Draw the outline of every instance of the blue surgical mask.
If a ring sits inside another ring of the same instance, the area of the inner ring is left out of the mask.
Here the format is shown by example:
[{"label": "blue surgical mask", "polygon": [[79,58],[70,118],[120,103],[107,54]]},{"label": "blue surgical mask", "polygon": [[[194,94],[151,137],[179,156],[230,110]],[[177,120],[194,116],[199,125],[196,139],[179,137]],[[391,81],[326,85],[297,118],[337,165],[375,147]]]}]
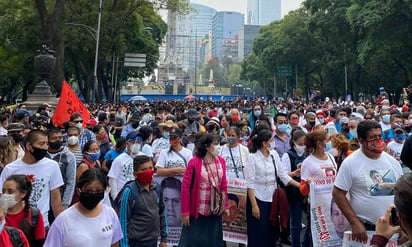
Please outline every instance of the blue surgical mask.
[{"label": "blue surgical mask", "polygon": [[277,128],[280,132],[284,133],[288,133],[288,135],[291,131],[291,129],[289,125],[287,124],[279,124]]},{"label": "blue surgical mask", "polygon": [[163,134],[162,134],[164,138],[169,139],[170,137],[170,132],[164,131]]},{"label": "blue surgical mask", "polygon": [[350,129],[349,132],[351,136],[355,139],[358,137],[357,134],[357,129]]},{"label": "blue surgical mask", "polygon": [[394,139],[396,142],[404,142],[407,137],[406,134],[395,134]]},{"label": "blue surgical mask", "polygon": [[261,115],[261,110],[255,110],[254,113],[255,116],[258,117]]},{"label": "blue surgical mask", "polygon": [[387,114],[382,117],[382,121],[385,123],[389,123],[390,121],[390,119],[391,115]]},{"label": "blue surgical mask", "polygon": [[327,152],[329,152],[331,150],[332,146],[332,142],[330,141],[329,140],[326,144],[324,151]]},{"label": "blue surgical mask", "polygon": [[324,123],[324,119],[323,118],[319,118],[318,120],[321,125],[325,124]]},{"label": "blue surgical mask", "polygon": [[90,160],[95,161],[99,159],[101,153],[99,152],[101,151],[99,151],[95,153],[91,153],[89,152],[87,153]]}]

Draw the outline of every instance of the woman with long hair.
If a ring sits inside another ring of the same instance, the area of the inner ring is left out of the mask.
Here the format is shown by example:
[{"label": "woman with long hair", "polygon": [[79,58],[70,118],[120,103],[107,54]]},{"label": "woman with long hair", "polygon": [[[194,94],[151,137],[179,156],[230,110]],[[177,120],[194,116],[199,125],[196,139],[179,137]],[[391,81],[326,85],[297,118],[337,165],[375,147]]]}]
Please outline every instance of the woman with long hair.
[{"label": "woman with long hair", "polygon": [[93,129],[93,133],[95,134],[96,138],[96,142],[99,147],[100,151],[100,153],[99,162],[103,162],[104,157],[106,153],[110,150],[111,146],[108,135],[107,134],[104,127],[100,125],[96,125]]},{"label": "woman with long hair", "polygon": [[[296,127],[292,129],[290,143],[291,149],[286,152],[282,157],[282,163],[283,167],[288,173],[296,182],[301,183],[300,174],[301,166],[303,161],[306,157],[305,148],[305,133],[300,127]],[[302,217],[303,201],[303,197],[298,188],[295,188],[290,186],[286,188],[286,193],[288,200],[289,206],[289,210],[291,225],[291,236],[292,240],[291,247],[301,247],[300,235],[302,228]]]},{"label": "woman with long hair", "polygon": [[271,130],[263,129],[251,137],[252,145],[250,149],[251,154],[249,155],[245,169],[245,174],[247,190],[247,202],[246,206],[247,224],[248,247],[271,247],[275,245],[279,237],[279,226],[274,226],[269,220],[273,194],[278,185],[278,179],[284,184],[299,187],[299,183],[293,180],[282,167],[281,161],[276,151],[270,148],[274,140]]},{"label": "woman with long hair", "polygon": [[181,194],[181,216],[183,224],[179,247],[187,247],[191,246],[204,247],[215,246],[213,247],[223,246],[223,240],[222,217],[223,214],[229,215],[229,207],[227,199],[227,191],[226,168],[225,160],[219,154],[219,137],[209,133],[205,133],[196,142],[196,154],[189,162],[183,178]]},{"label": "woman with long hair", "polygon": [[4,197],[8,203],[8,208],[6,216],[6,225],[9,226],[21,229],[32,247],[39,247],[43,246],[46,234],[45,231],[43,217],[39,209],[31,206],[29,199],[32,191],[32,183],[34,179],[31,175],[10,175],[4,182],[2,190],[2,197]]},{"label": "woman with long hair", "polygon": [[83,150],[83,160],[82,160],[77,168],[76,175],[77,181],[83,172],[89,169],[98,168],[100,168],[100,160],[99,162],[100,154],[100,149],[96,141],[89,141],[84,145]]},{"label": "woman with long hair", "polygon": [[56,218],[49,231],[45,242],[44,247],[58,247],[103,246],[119,246],[119,240],[123,237],[119,220],[117,215],[113,208],[102,203],[106,189],[108,185],[105,174],[99,169],[87,169],[80,177],[76,186],[77,190],[76,192],[80,201],[64,211]]},{"label": "woman with long hair", "polygon": [[17,159],[17,152],[14,145],[12,138],[7,136],[0,136],[0,175],[1,173],[1,172],[6,165]]},{"label": "woman with long hair", "polygon": [[339,169],[343,161],[346,157],[350,155],[351,151],[349,150],[350,146],[350,141],[342,134],[335,134],[330,137],[332,145],[332,149],[328,153],[334,157],[337,167],[337,171],[339,171]]}]

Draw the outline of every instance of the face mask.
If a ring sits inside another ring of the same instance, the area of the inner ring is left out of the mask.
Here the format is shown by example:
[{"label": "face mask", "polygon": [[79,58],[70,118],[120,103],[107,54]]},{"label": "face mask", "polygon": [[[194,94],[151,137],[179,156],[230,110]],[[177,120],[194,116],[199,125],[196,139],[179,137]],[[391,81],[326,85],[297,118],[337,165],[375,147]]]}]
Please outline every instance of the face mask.
[{"label": "face mask", "polygon": [[398,142],[404,142],[406,138],[406,134],[397,134],[394,136],[394,140]]},{"label": "face mask", "polygon": [[83,124],[81,123],[76,123],[75,127],[79,128],[81,130],[83,128]]},{"label": "face mask", "polygon": [[390,121],[390,116],[392,115],[387,114],[382,117],[382,121],[385,123],[389,123]]},{"label": "face mask", "polygon": [[290,133],[291,130],[289,125],[287,124],[282,124],[278,125],[278,130],[282,133]]},{"label": "face mask", "polygon": [[214,145],[213,155],[216,156],[220,155],[220,145]]},{"label": "face mask", "polygon": [[227,137],[228,144],[232,145],[237,143],[238,142],[238,138],[236,137],[229,137],[228,139]]},{"label": "face mask", "polygon": [[0,224],[0,233],[2,233],[3,229],[4,229],[6,221],[5,223],[5,219],[3,219],[3,223]]},{"label": "face mask", "polygon": [[304,145],[295,145],[295,150],[298,156],[302,156],[304,154],[306,146]]},{"label": "face mask", "polygon": [[135,123],[131,125],[133,128],[137,128],[139,125],[139,123]]},{"label": "face mask", "polygon": [[144,184],[150,184],[152,182],[153,178],[154,171],[153,169],[149,169],[141,172],[137,172],[136,178],[139,183]]},{"label": "face mask", "polygon": [[233,115],[232,118],[233,122],[238,122],[239,120],[239,116],[237,115]]},{"label": "face mask", "polygon": [[91,210],[95,208],[104,197],[104,192],[96,193],[94,193],[80,192],[79,200],[80,204],[88,210]]},{"label": "face mask", "polygon": [[298,125],[299,123],[299,119],[292,119],[294,120],[290,120],[289,122],[294,125]]},{"label": "face mask", "polygon": [[162,135],[163,135],[164,138],[169,139],[170,137],[170,132],[168,132],[164,131]]},{"label": "face mask", "polygon": [[255,110],[254,113],[255,116],[258,117],[261,115],[261,110]]},{"label": "face mask", "polygon": [[33,147],[33,152],[31,152],[31,153],[37,162],[38,161],[39,161],[45,157],[47,153],[47,149],[43,149],[35,147]]},{"label": "face mask", "polygon": [[56,149],[54,150],[60,149],[62,145],[62,141],[56,141],[54,142],[49,142],[48,144],[51,149]]},{"label": "face mask", "polygon": [[383,140],[381,139],[377,139],[379,140],[368,141],[367,144],[366,148],[371,151],[375,153],[379,154],[383,152],[385,148],[385,144]]},{"label": "face mask", "polygon": [[171,146],[176,146],[180,144],[180,139],[174,139],[172,140],[171,138],[169,142]]},{"label": "face mask", "polygon": [[79,140],[77,136],[72,136],[68,137],[68,144],[70,145],[74,145],[78,144]]},{"label": "face mask", "polygon": [[356,139],[358,137],[357,134],[357,129],[350,129],[349,132],[352,137]]},{"label": "face mask", "polygon": [[326,144],[325,148],[324,149],[325,152],[329,152],[331,150],[332,146],[331,140],[330,142],[329,140]]},{"label": "face mask", "polygon": [[130,147],[130,154],[132,158],[133,156],[133,158],[139,154],[141,145],[137,143],[133,144]]},{"label": "face mask", "polygon": [[338,150],[335,148],[331,148],[329,152],[329,154],[333,156],[333,157],[337,157],[338,155]]},{"label": "face mask", "polygon": [[412,119],[407,120],[409,121],[410,125],[412,125]]},{"label": "face mask", "polygon": [[17,204],[16,197],[14,194],[2,194],[1,197],[4,198],[4,199],[7,203],[7,208],[11,208],[15,206]]},{"label": "face mask", "polygon": [[315,121],[312,121],[308,122],[308,123],[310,127],[314,127],[316,122]]},{"label": "face mask", "polygon": [[91,153],[89,152],[87,153],[89,158],[91,161],[95,161],[99,159],[101,153],[99,152],[101,151],[99,151],[95,153]]},{"label": "face mask", "polygon": [[318,120],[320,124],[324,124],[324,120],[325,119],[322,118],[318,119]]},{"label": "face mask", "polygon": [[23,140],[23,136],[20,134],[13,134],[12,137],[15,143],[21,143]]}]

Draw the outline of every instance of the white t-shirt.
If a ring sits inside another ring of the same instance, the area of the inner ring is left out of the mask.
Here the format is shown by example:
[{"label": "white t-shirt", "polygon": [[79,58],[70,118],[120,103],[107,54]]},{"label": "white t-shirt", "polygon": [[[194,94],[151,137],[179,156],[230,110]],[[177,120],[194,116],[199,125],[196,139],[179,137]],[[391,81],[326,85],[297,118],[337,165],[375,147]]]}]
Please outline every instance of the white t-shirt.
[{"label": "white t-shirt", "polygon": [[67,247],[95,247],[110,246],[122,239],[123,235],[118,217],[112,208],[103,204],[102,206],[102,210],[97,217],[91,218],[85,216],[79,212],[75,205],[62,212],[56,219],[49,230],[44,246],[47,247],[58,247],[62,246]]},{"label": "white t-shirt", "polygon": [[44,158],[38,162],[34,164],[28,164],[24,163],[21,159],[16,160],[6,166],[2,172],[0,178],[0,188],[3,188],[3,185],[7,177],[11,175],[20,174],[26,175],[30,174],[34,174],[35,181],[32,185],[32,190],[30,199],[30,203],[34,206],[40,209],[42,213],[45,227],[49,226],[48,217],[48,212],[50,208],[50,192],[55,189],[57,189],[64,184],[59,166],[57,162],[52,160],[48,158]]},{"label": "white t-shirt", "polygon": [[145,144],[142,148],[141,152],[145,154],[150,157],[153,157],[153,153],[152,148],[149,144]]},{"label": "white t-shirt", "polygon": [[387,144],[388,152],[391,155],[399,162],[400,162],[400,157],[401,153],[404,143],[398,143],[395,141],[391,141],[391,142]]},{"label": "white t-shirt", "polygon": [[169,139],[163,138],[165,137],[161,137],[153,141],[152,146],[152,150],[156,159],[159,157],[161,151],[164,150],[169,150],[170,146],[170,144]]},{"label": "white t-shirt", "polygon": [[[220,155],[225,159],[226,163],[226,176],[230,178],[239,178],[244,179],[244,174],[243,170],[248,160],[244,160],[243,156],[248,154],[247,150],[243,149],[241,145],[235,146],[237,147],[230,148],[230,152],[228,145],[225,145],[221,147],[221,153]],[[230,153],[231,150],[233,157],[233,160],[232,157]],[[234,166],[233,161],[234,159],[235,164]],[[241,153],[244,152],[245,154]]]},{"label": "white t-shirt", "polygon": [[117,188],[116,195],[123,187],[127,182],[135,179],[133,175],[133,159],[130,155],[126,153],[122,153],[117,157],[113,160],[112,165],[109,171],[108,176],[110,178],[112,178],[116,180]]},{"label": "white t-shirt", "polygon": [[379,185],[371,176],[375,171],[378,172],[382,179],[383,183],[387,186],[392,185],[392,188],[396,181],[403,173],[400,164],[391,156],[384,151],[379,159],[375,160],[369,158],[363,153],[361,149],[358,149],[344,160],[337,175],[335,182],[336,187],[344,191],[348,191],[350,196],[350,202],[351,206],[358,217],[367,221],[373,224],[380,216],[384,215],[386,210],[394,202],[393,189],[387,189],[391,187],[382,188],[377,185]]},{"label": "white t-shirt", "polygon": [[188,149],[183,147],[179,152],[184,158],[185,160],[173,151],[169,151],[169,149],[161,151],[156,164],[157,167],[166,168],[182,167],[186,167],[189,161],[192,157],[192,152]]},{"label": "white t-shirt", "polygon": [[315,178],[322,178],[336,175],[336,168],[337,170],[336,164],[333,160],[332,156],[328,155],[327,154],[328,158],[327,160],[321,160],[317,158],[311,154],[302,162],[301,173],[301,179],[304,180],[308,179],[308,178],[312,180]]}]

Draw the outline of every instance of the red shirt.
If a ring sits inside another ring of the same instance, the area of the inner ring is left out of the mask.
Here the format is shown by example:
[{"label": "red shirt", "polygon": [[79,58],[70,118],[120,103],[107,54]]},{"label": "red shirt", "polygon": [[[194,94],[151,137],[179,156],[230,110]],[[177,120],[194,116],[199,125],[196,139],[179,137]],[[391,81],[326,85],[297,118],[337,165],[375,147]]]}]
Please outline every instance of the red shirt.
[{"label": "red shirt", "polygon": [[[25,211],[23,209],[22,211],[18,213],[13,215],[8,213],[6,215],[6,226],[10,226],[18,228],[20,227],[20,222],[23,220]],[[39,218],[37,224],[34,229],[34,239],[37,240],[45,239],[45,231],[43,217],[40,211],[39,214]],[[30,209],[28,216],[29,222],[31,225],[31,219],[32,219],[31,215],[31,211]]]},{"label": "red shirt", "polygon": [[[5,227],[2,232],[0,234],[0,246],[5,247],[13,247],[12,243],[10,239],[10,237]],[[24,234],[19,228],[18,230],[20,234],[20,237],[23,243],[23,245],[24,247],[28,247],[30,246],[27,240],[27,239]]]}]

